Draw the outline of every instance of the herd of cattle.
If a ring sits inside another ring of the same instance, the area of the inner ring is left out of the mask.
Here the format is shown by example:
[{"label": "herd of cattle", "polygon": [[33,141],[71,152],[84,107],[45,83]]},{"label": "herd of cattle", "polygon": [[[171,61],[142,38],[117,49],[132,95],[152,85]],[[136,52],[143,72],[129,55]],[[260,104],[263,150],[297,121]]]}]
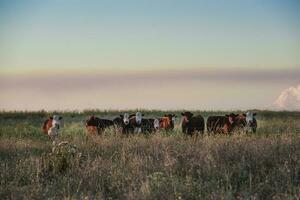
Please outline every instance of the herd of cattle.
[{"label": "herd of cattle", "polygon": [[[178,117],[174,114],[167,114],[160,118],[144,118],[144,114],[138,112],[134,114],[130,114],[126,113],[117,117],[112,120],[99,118],[94,116],[92,116],[86,121],[85,126],[88,134],[102,134],[106,128],[112,128],[118,132],[125,134],[144,133],[153,133],[162,130],[168,131],[174,129],[175,119]],[[235,131],[243,131],[255,133],[257,128],[256,113],[249,111],[244,114],[236,114],[232,113],[224,116],[211,116],[207,118],[206,126],[208,134],[230,134]],[[181,113],[182,117],[181,126],[182,132],[188,135],[204,134],[205,126],[204,118],[200,115],[195,115],[190,112]],[[42,128],[43,132],[50,137],[57,136],[59,132],[59,130],[63,125],[62,117],[55,115],[45,121]]]}]

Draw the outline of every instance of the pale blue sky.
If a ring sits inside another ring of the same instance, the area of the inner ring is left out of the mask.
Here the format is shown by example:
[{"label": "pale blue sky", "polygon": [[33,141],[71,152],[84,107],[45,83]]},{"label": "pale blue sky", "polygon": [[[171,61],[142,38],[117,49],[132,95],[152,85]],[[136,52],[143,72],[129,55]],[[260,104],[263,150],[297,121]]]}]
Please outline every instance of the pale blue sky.
[{"label": "pale blue sky", "polygon": [[300,1],[258,0],[209,0],[205,1],[197,0],[133,0],[85,1],[81,0],[69,1],[53,0],[49,1],[31,0],[1,0],[0,7],[0,67],[5,70],[14,68],[18,70],[23,69],[42,68],[79,68],[83,67],[125,69],[182,68],[228,67],[241,68],[299,68],[300,60]]}]

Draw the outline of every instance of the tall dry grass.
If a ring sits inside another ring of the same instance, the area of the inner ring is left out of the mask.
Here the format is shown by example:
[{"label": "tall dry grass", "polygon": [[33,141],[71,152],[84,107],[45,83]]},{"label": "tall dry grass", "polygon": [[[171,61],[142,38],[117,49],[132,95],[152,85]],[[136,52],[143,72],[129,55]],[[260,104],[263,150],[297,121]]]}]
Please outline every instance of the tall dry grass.
[{"label": "tall dry grass", "polygon": [[40,112],[37,116],[33,113],[31,117],[6,118],[0,122],[0,199],[221,199],[295,199],[300,198],[300,139],[299,135],[300,117],[291,115],[280,118],[280,113],[275,113],[273,117],[260,117],[258,133],[254,135],[239,134],[231,136],[210,136],[206,135],[195,138],[186,137],[181,133],[177,123],[175,131],[167,133],[163,132],[148,136],[141,135],[123,136],[115,134],[112,130],[108,131],[102,136],[86,137],[84,128],[80,122],[85,115],[66,116],[65,121],[65,126],[58,141],[68,141],[71,146],[76,145],[76,153],[67,148],[57,150],[58,145],[53,145],[51,141],[40,132]]}]

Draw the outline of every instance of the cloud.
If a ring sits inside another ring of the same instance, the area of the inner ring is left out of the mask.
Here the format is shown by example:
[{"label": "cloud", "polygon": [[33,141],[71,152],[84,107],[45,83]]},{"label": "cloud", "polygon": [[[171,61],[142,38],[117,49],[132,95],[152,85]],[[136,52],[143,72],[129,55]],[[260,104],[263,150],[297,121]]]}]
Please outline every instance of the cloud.
[{"label": "cloud", "polygon": [[298,86],[294,87],[293,86],[286,89],[282,91],[280,95],[274,103],[274,104],[278,109],[289,110],[300,110],[300,83]]}]

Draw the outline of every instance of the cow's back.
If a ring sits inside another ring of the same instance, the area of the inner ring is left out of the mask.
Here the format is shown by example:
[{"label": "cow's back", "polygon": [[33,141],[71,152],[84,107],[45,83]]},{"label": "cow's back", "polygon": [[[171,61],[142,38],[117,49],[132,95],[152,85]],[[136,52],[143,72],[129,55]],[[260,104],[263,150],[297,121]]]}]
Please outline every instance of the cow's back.
[{"label": "cow's back", "polygon": [[144,133],[150,133],[154,131],[154,124],[153,126],[154,122],[154,119],[150,118],[146,119],[148,118],[143,118],[142,121],[141,126],[143,134]]},{"label": "cow's back", "polygon": [[113,122],[115,126],[119,127],[123,127],[125,125],[122,118],[121,117],[117,117],[113,119]]},{"label": "cow's back", "polygon": [[197,115],[197,116],[192,117],[190,123],[190,125],[198,131],[204,131],[205,123],[204,124],[204,119],[201,115]]},{"label": "cow's back", "polygon": [[99,119],[98,122],[98,127],[101,128],[106,128],[114,125],[113,121],[112,120],[104,119]]}]

